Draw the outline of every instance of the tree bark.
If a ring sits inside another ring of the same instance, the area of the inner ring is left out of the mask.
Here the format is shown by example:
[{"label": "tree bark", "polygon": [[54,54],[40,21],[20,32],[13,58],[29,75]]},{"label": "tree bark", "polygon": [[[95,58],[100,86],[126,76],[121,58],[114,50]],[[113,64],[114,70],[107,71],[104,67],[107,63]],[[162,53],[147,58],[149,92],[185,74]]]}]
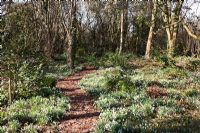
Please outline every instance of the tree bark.
[{"label": "tree bark", "polygon": [[119,50],[119,54],[121,54],[123,45],[124,37],[123,39],[124,33],[123,35],[124,29],[124,9],[121,10],[121,14],[120,27],[121,27],[120,34],[120,43]]},{"label": "tree bark", "polygon": [[119,53],[118,54],[120,55],[122,51],[124,43],[124,31],[126,30],[125,27],[125,20],[124,19],[128,17],[125,17],[125,14],[128,15],[128,0],[125,1],[121,3],[124,4],[122,6],[120,20],[120,40]]},{"label": "tree bark", "polygon": [[184,28],[190,37],[191,37],[196,40],[199,40],[200,42],[200,35],[196,35],[191,31],[193,30],[189,30],[191,29],[184,23],[182,23]]},{"label": "tree bark", "polygon": [[153,9],[151,19],[151,24],[150,28],[147,42],[146,47],[145,57],[146,59],[150,59],[150,53],[152,42],[153,35],[153,31],[155,26],[156,15],[157,9],[157,0],[152,0],[153,4]]},{"label": "tree bark", "polygon": [[[167,54],[169,58],[173,58],[174,54],[175,46],[177,38],[178,28],[180,19],[180,15],[183,3],[183,1],[176,1],[176,3],[171,3],[174,1],[167,0],[162,2],[163,6],[162,17],[163,15],[163,20],[165,24],[166,29],[165,27],[165,29],[167,34]],[[175,4],[175,7],[173,7],[173,4]]]},{"label": "tree bark", "polygon": [[68,60],[67,62],[70,68],[73,69],[74,67],[74,63],[76,48],[76,30],[77,32],[76,25],[76,0],[72,0],[74,1],[71,1],[70,18],[70,25],[68,31],[68,48],[67,53],[68,51]]}]

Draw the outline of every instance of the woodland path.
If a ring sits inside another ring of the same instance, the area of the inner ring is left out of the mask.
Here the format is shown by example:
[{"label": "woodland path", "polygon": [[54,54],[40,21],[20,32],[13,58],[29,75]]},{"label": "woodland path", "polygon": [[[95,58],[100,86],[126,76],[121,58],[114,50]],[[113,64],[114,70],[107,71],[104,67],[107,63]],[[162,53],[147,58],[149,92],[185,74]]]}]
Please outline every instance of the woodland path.
[{"label": "woodland path", "polygon": [[70,103],[71,108],[70,109],[65,115],[58,126],[59,133],[89,133],[94,131],[95,126],[97,122],[98,117],[100,113],[94,107],[94,103],[93,98],[85,91],[80,89],[77,84],[85,75],[96,72],[95,68],[89,67],[85,67],[83,70],[72,75],[57,82],[57,83],[56,87],[62,91],[65,96],[69,97]]}]

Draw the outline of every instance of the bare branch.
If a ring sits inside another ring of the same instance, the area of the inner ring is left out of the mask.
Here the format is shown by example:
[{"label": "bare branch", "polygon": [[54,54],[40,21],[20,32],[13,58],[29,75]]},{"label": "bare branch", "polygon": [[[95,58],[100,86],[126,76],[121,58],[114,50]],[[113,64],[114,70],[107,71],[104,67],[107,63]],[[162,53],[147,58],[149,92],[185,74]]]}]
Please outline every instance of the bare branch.
[{"label": "bare branch", "polygon": [[200,41],[200,35],[197,35],[193,33],[187,24],[183,22],[184,23],[182,23],[184,28],[190,37],[192,37],[192,38]]}]

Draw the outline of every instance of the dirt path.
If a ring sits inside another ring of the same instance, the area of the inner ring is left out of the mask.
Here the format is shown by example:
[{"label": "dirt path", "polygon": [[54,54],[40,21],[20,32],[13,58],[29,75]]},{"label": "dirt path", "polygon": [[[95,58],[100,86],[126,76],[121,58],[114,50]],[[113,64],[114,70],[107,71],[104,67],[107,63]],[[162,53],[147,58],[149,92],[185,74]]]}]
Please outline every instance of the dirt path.
[{"label": "dirt path", "polygon": [[80,89],[77,84],[79,80],[81,80],[85,75],[90,73],[94,73],[96,70],[92,68],[88,68],[64,79],[58,82],[56,87],[62,90],[62,91],[70,100],[71,109],[67,112],[59,125],[58,130],[59,128],[59,133],[88,133],[94,131],[95,125],[97,121],[99,114],[99,112],[95,109],[93,105],[93,101],[92,97],[88,95],[85,91]]}]

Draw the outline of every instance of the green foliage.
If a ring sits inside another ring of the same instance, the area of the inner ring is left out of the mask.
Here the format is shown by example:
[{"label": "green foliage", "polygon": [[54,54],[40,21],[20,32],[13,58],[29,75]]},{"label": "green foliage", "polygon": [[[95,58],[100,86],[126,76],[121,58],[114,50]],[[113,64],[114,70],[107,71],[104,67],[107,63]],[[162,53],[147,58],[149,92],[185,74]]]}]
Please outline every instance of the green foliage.
[{"label": "green foliage", "polygon": [[199,69],[200,64],[200,60],[192,60],[194,61],[190,61],[191,66],[192,70],[196,70]]},{"label": "green foliage", "polygon": [[15,120],[11,121],[8,122],[7,132],[15,133],[19,131],[20,127],[20,125],[19,121]]},{"label": "green foliage", "polygon": [[163,56],[163,52],[165,51],[160,51],[160,48],[159,50],[154,48],[153,46],[151,49],[151,56],[152,58],[157,60],[161,62],[162,62],[161,59]]},{"label": "green foliage", "polygon": [[[170,120],[172,117],[176,118],[176,114],[183,113],[184,110],[179,110],[181,109],[180,107],[172,106],[173,107],[167,106],[156,106],[158,107],[153,106],[154,102],[150,99],[146,99],[144,103],[140,104],[133,104],[132,106],[126,107],[122,107],[117,109],[107,110],[103,111],[103,113],[101,113],[100,119],[97,127],[96,132],[106,132],[104,131],[111,132],[121,132],[119,131],[128,132],[157,132],[155,131],[164,132],[170,132],[183,131],[181,128],[187,124],[188,121],[184,121],[184,119],[188,117],[182,114],[182,118],[178,118],[175,122],[173,119],[171,123]],[[184,130],[188,131],[193,128],[193,125],[187,125],[187,126]]]},{"label": "green foliage", "polygon": [[36,126],[35,128],[33,124],[29,124],[31,125],[24,126],[24,128],[22,130],[23,133],[38,133]]},{"label": "green foliage", "polygon": [[162,62],[163,62],[165,67],[171,67],[175,66],[175,61],[167,56],[168,55],[165,55],[160,58]]},{"label": "green foliage", "polygon": [[95,101],[95,105],[99,108],[102,109],[106,109],[110,108],[108,109],[117,108],[123,106],[128,106],[133,102],[133,98],[134,94],[126,93],[128,92],[124,92],[118,91],[120,92],[107,93],[109,94],[102,95],[99,97],[97,101]]},{"label": "green foliage", "polygon": [[121,131],[122,132],[136,132],[140,131],[140,132],[145,129],[149,128],[150,124],[150,120],[146,119],[149,118],[153,118],[154,116],[154,112],[152,108],[151,109],[151,104],[147,103],[142,106],[138,105],[134,105],[127,108],[119,108],[116,110],[111,110],[113,111],[107,110],[101,114],[99,124],[98,122],[97,132],[106,132],[104,131],[112,132],[116,133]]},{"label": "green foliage", "polygon": [[[95,74],[90,74],[80,81],[79,86],[89,92],[90,92],[95,90],[98,94],[96,98],[95,104],[102,112],[95,132],[165,132],[172,132],[176,131],[185,132],[189,131],[193,128],[193,124],[186,126],[189,120],[184,120],[190,117],[193,119],[195,118],[187,112],[194,112],[192,111],[200,112],[199,103],[199,96],[200,98],[199,88],[200,84],[198,80],[199,76],[198,74],[179,68],[178,68],[174,67],[165,67],[149,68],[145,67],[142,69],[137,69],[132,71],[125,71],[120,68],[111,68],[100,70]],[[185,129],[181,129],[184,125]],[[170,122],[173,116],[172,122]]]},{"label": "green foliage", "polygon": [[10,78],[11,82],[11,90],[12,100],[17,99],[24,98],[28,98],[35,95],[41,88],[45,86],[50,86],[46,84],[41,80],[44,78],[44,74],[42,70],[42,66],[44,66],[38,62],[37,59],[36,60],[24,61],[23,60],[17,63],[15,63],[15,62],[11,64],[8,62],[9,68],[9,70],[5,70],[2,74],[4,81],[2,81],[2,84],[0,90],[0,103],[4,103],[5,104],[7,100],[8,94],[9,93],[7,87],[8,89],[8,78]]},{"label": "green foliage", "polygon": [[[110,91],[127,91],[132,92],[134,91],[134,87],[130,80],[132,80],[127,76],[126,76],[124,72],[120,67],[115,67],[117,68],[110,68],[102,70],[99,71],[98,74],[91,74],[82,79],[79,83],[79,86],[84,89],[88,91],[91,94],[97,96],[101,94],[102,93],[106,93]],[[94,81],[95,79],[95,83]]]},{"label": "green foliage", "polygon": [[106,82],[105,87],[110,91],[118,91],[116,90],[125,91],[132,91],[130,90],[134,88],[130,88],[132,87],[131,81],[130,83],[130,78],[126,76],[122,69],[118,68],[119,69],[114,69],[109,72],[105,73],[104,76],[106,78]]},{"label": "green foliage", "polygon": [[2,49],[4,54],[12,54],[20,56],[31,54],[38,52],[38,45],[37,47],[38,41],[35,35],[36,31],[34,28],[35,28],[35,24],[33,20],[33,12],[31,7],[29,6],[18,6],[16,5],[9,9],[10,15],[6,15],[6,17],[3,17],[3,21],[5,22],[5,25],[3,25],[6,30],[2,37],[2,45],[3,49]]},{"label": "green foliage", "polygon": [[47,87],[51,87],[51,88],[55,86],[56,84],[56,78],[48,76],[44,76],[41,80],[40,83],[41,81],[41,86]]},{"label": "green foliage", "polygon": [[120,54],[114,53],[106,53],[101,57],[95,57],[95,55],[91,55],[83,57],[81,57],[77,60],[81,63],[83,62],[87,63],[92,66],[99,67],[116,67],[129,68],[130,66],[128,62],[128,60],[133,59],[131,58],[135,58],[135,56],[131,54],[129,54],[123,53],[119,55]]},{"label": "green foliage", "polygon": [[194,97],[199,95],[200,93],[199,94],[198,90],[194,89],[188,89],[184,91],[185,95],[185,96],[190,97]]},{"label": "green foliage", "polygon": [[61,92],[56,89],[55,87],[52,88],[48,87],[44,87],[40,89],[36,94],[36,96],[48,97],[52,96],[61,97],[62,96]]},{"label": "green foliage", "polygon": [[5,133],[6,131],[5,127],[0,126],[0,133]]},{"label": "green foliage", "polygon": [[77,62],[80,63],[85,63],[83,62],[87,63],[92,66],[97,67],[102,66],[102,60],[96,57],[94,56],[96,55],[90,54],[92,55],[80,56],[77,60]]},{"label": "green foliage", "polygon": [[46,63],[43,69],[45,74],[46,79],[47,78],[52,78],[47,80],[51,80],[54,81],[56,79],[60,79],[70,75],[75,72],[82,70],[82,67],[80,66],[75,67],[72,71],[68,65],[66,65],[66,61],[62,62],[64,61],[53,61]]},{"label": "green foliage", "polygon": [[175,57],[174,59],[176,62],[176,66],[184,69],[195,71],[199,71],[200,69],[200,59],[199,58],[195,58],[189,57],[181,56],[179,57]]},{"label": "green foliage", "polygon": [[[115,132],[113,133],[123,131],[125,130],[122,129],[127,129],[124,131],[127,131],[128,127],[124,126],[126,125],[121,125],[126,121],[127,115],[127,111],[125,109],[121,108],[118,110],[113,110],[111,111],[107,110],[102,113],[101,112],[100,118],[101,118],[99,122],[98,121],[98,125],[96,131],[97,133],[108,132]],[[110,122],[109,120],[110,118]]]},{"label": "green foliage", "polygon": [[44,77],[43,78],[42,68],[42,64],[38,65],[32,66],[34,64],[26,62],[21,63],[23,64],[19,67],[18,75],[17,76],[18,80],[17,85],[16,95],[19,99],[21,97],[23,98],[27,98],[34,95],[37,91],[39,91],[42,86],[43,82],[41,82]]},{"label": "green foliage", "polygon": [[8,120],[18,120],[22,123],[33,123],[46,124],[59,118],[64,114],[67,109],[69,109],[68,100],[63,97],[64,98],[51,97],[47,98],[37,97],[33,97],[33,98],[26,100],[20,100],[15,102],[10,106],[9,106],[7,110],[7,114]]},{"label": "green foliage", "polygon": [[188,73],[185,71],[181,69],[177,68],[174,68],[169,67],[162,69],[160,72],[160,74],[166,78],[167,79],[173,79],[177,78],[181,79],[182,78],[187,78],[188,77]]},{"label": "green foliage", "polygon": [[166,106],[161,106],[158,111],[158,116],[162,118],[165,117],[167,117],[176,113],[178,111],[176,109],[178,108]]},{"label": "green foliage", "polygon": [[[96,92],[93,94],[97,95],[101,94],[100,93],[108,91],[107,87],[106,89],[107,83],[107,78],[109,77],[104,75],[110,75],[107,73],[110,73],[116,77],[119,77],[116,75],[119,75],[120,71],[120,69],[118,68],[114,69],[116,68],[107,68],[109,69],[101,70],[97,73],[99,74],[90,74],[85,77],[79,82],[79,86],[84,89],[88,91],[90,93]],[[95,83],[94,81],[95,79]],[[95,94],[96,93],[98,94]]]},{"label": "green foliage", "polygon": [[[5,106],[3,106],[3,110],[0,114],[0,125],[5,127],[5,131],[14,132],[34,132],[32,133],[38,132],[34,125],[44,125],[52,122],[61,118],[65,112],[69,109],[69,104],[68,99],[64,98],[61,94],[55,87],[56,81],[56,77],[52,77],[46,74],[46,70],[44,65],[39,62],[36,58],[31,60],[19,62],[16,68],[16,71],[11,73],[12,93],[13,102],[11,105],[7,105],[6,101],[7,95],[8,86],[5,82],[1,87],[0,95],[3,101],[0,103]],[[15,80],[16,84],[16,87],[13,86]],[[4,77],[9,76],[5,73]],[[15,75],[16,80],[12,79]],[[18,126],[17,121],[19,124]]]},{"label": "green foliage", "polygon": [[3,117],[3,119],[1,118],[4,121],[8,121],[7,128],[6,130],[9,132],[15,132],[20,131],[28,133],[28,132],[32,133],[36,133],[37,131],[33,124],[42,125],[55,121],[62,117],[67,110],[69,110],[69,100],[64,97],[60,97],[50,96],[49,98],[45,98],[38,96],[37,97],[33,97],[30,99],[24,100],[20,100],[16,101],[7,108],[6,112],[4,112]]},{"label": "green foliage", "polygon": [[2,109],[0,107],[0,125],[4,125],[4,124],[6,121],[5,122],[6,118],[6,112]]},{"label": "green foliage", "polygon": [[[17,72],[13,72],[11,78],[12,88],[12,96],[13,100],[16,99],[25,98],[29,98],[33,96],[39,95],[46,96],[46,97],[51,95],[54,94],[59,94],[54,90],[56,89],[52,89],[56,84],[56,77],[49,75],[46,72],[44,65],[39,63],[38,60],[33,60],[35,61],[29,62],[25,61],[20,64],[19,62],[18,65]],[[6,83],[2,83],[0,90],[0,105],[3,104],[4,104],[7,102],[8,92],[8,83],[4,82]],[[5,73],[5,77],[10,76]],[[15,75],[15,81],[13,78]],[[15,86],[14,88],[14,84],[16,84]]]},{"label": "green foliage", "polygon": [[120,55],[118,54],[117,54],[113,53],[115,54],[111,53],[109,55],[108,53],[105,57],[106,61],[105,59],[104,65],[108,67],[117,67],[115,66],[127,67],[128,65],[128,58],[125,54],[121,54]]},{"label": "green foliage", "polygon": [[67,55],[68,54],[64,53],[59,55],[54,55],[54,60],[57,61],[66,61],[67,59]]},{"label": "green foliage", "polygon": [[1,106],[7,103],[8,97],[7,99],[7,95],[2,86],[0,89],[0,106]]}]

